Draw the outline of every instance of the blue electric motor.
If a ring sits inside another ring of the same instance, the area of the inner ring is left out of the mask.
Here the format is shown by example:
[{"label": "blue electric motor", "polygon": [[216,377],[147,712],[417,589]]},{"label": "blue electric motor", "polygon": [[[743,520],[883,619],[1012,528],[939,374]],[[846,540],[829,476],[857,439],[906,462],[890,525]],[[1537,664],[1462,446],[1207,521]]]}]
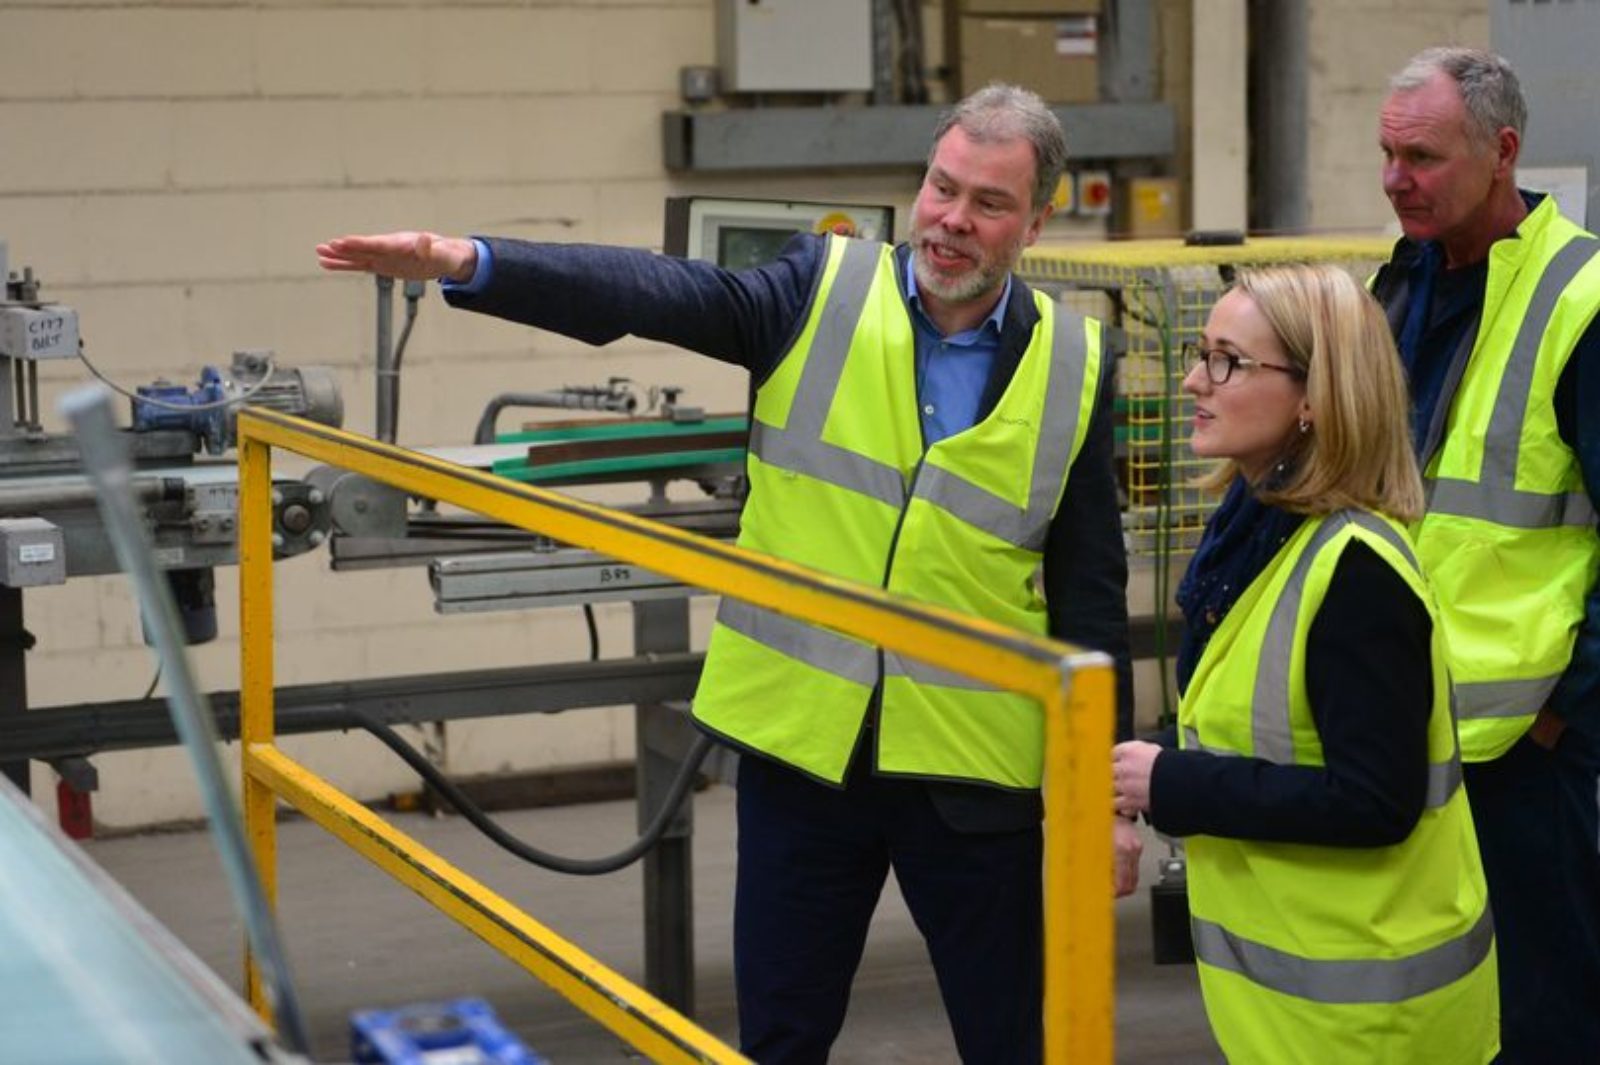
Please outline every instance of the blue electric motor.
[{"label": "blue electric motor", "polygon": [[227,402],[231,397],[224,390],[221,372],[215,366],[205,366],[202,371],[199,384],[191,391],[184,385],[161,381],[137,388],[137,394],[143,399],[157,402],[135,402],[133,406],[133,428],[139,432],[167,429],[187,430],[205,442],[209,451],[219,453],[232,443]]},{"label": "blue electric motor", "polygon": [[136,389],[132,418],[133,431],[180,430],[190,432],[209,454],[219,455],[233,445],[236,410],[244,403],[270,408],[336,427],[342,424],[343,407],[337,383],[331,370],[317,366],[294,369],[275,367],[270,351],[237,351],[227,372],[210,365],[203,368],[199,383],[192,389],[163,380]]},{"label": "blue electric motor", "polygon": [[444,1002],[418,1004],[391,1010],[360,1011],[351,1016],[352,1056],[357,1065],[428,1065],[447,1062],[451,1065],[547,1065],[546,1059],[532,1052],[501,1026],[491,1006],[480,999],[467,998]]}]

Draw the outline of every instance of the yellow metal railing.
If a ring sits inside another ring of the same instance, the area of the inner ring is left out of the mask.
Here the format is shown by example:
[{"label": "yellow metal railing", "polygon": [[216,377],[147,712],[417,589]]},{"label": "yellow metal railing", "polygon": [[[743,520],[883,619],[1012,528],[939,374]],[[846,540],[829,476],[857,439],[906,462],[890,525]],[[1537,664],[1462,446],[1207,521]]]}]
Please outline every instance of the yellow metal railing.
[{"label": "yellow metal railing", "polygon": [[[276,897],[275,800],[281,797],[564,996],[653,1061],[744,1061],[730,1048],[290,759],[274,746],[271,506],[271,449],[277,447],[579,547],[614,556],[691,585],[729,595],[1037,699],[1045,710],[1045,1058],[1052,1063],[1112,1062],[1113,988],[1110,767],[1114,681],[1109,658],[873,589],[606,508],[274,412],[246,409],[238,415],[240,471],[241,733],[246,828],[270,901]],[[267,1012],[254,960],[246,956],[246,989],[257,1010]]]}]

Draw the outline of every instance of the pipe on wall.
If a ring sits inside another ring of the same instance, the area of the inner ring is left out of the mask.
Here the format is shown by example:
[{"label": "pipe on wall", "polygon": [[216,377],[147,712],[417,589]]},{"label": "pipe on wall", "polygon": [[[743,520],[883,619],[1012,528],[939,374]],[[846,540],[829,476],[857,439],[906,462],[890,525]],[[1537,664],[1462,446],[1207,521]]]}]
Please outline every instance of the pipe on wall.
[{"label": "pipe on wall", "polygon": [[1306,0],[1248,0],[1248,25],[1249,227],[1252,232],[1301,233],[1309,227],[1308,180],[1308,10]]}]

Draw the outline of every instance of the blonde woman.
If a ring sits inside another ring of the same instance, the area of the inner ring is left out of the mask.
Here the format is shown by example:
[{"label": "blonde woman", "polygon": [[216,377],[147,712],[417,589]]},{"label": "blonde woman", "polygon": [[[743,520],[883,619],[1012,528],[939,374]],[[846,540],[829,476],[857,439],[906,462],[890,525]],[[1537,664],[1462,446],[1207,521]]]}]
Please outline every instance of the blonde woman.
[{"label": "blonde woman", "polygon": [[1178,591],[1188,624],[1178,666],[1182,695],[1174,745],[1128,742],[1114,748],[1115,804],[1122,815],[1146,814],[1159,831],[1187,838],[1192,929],[1208,1016],[1224,1053],[1238,1062],[1485,1062],[1499,1047],[1492,921],[1460,769],[1440,627],[1404,525],[1420,517],[1423,491],[1408,437],[1408,398],[1383,312],[1356,281],[1334,267],[1294,266],[1245,273],[1213,309],[1200,342],[1189,346],[1185,389],[1196,402],[1191,446],[1199,456],[1221,460],[1210,484],[1227,492]]}]

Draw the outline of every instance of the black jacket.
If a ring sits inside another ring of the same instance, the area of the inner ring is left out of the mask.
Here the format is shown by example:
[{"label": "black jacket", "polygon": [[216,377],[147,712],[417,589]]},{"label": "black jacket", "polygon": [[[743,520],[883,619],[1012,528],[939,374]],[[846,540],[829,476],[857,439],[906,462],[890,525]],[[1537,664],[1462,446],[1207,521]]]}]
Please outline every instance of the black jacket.
[{"label": "black jacket", "polygon": [[[1306,639],[1306,687],[1313,719],[1323,751],[1324,766],[1280,765],[1256,758],[1167,749],[1157,757],[1151,780],[1151,825],[1174,837],[1201,834],[1240,839],[1361,847],[1392,845],[1408,837],[1423,812],[1426,792],[1428,725],[1432,708],[1431,618],[1403,578],[1367,546],[1356,541],[1345,548]],[[1156,740],[1173,749],[1178,741],[1174,728]]]}]

